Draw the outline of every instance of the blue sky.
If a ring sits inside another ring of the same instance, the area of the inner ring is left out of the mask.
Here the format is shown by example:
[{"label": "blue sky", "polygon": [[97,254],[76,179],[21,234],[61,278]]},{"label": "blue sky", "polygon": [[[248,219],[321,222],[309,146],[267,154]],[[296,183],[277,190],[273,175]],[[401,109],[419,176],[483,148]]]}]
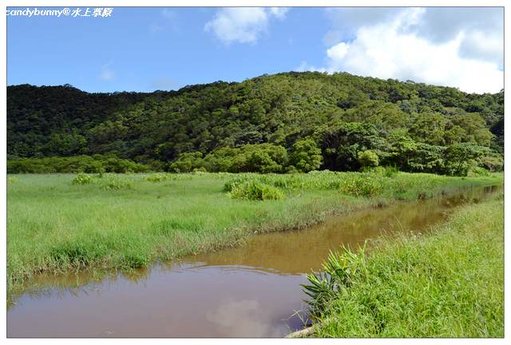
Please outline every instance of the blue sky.
[{"label": "blue sky", "polygon": [[361,8],[355,9],[335,8],[114,8],[111,17],[79,17],[7,16],[7,46],[8,84],[62,85],[67,83],[89,92],[146,91],[177,89],[186,85],[220,80],[240,81],[266,73],[312,70],[327,72],[345,71],[355,74],[452,86],[471,92],[498,92],[503,86],[503,14],[500,8],[477,9],[449,8]]}]

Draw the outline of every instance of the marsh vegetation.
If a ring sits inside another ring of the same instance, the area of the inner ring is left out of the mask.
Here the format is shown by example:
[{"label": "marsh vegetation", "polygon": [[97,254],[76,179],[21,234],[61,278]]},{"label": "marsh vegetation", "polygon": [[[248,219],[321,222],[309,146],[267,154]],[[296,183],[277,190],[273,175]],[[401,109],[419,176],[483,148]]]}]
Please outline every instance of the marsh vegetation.
[{"label": "marsh vegetation", "polygon": [[152,263],[241,244],[250,234],[295,229],[323,221],[330,214],[346,214],[353,210],[374,205],[383,205],[394,200],[414,200],[452,191],[469,186],[493,185],[501,181],[502,174],[469,178],[440,176],[436,175],[399,173],[381,168],[364,173],[314,172],[307,174],[273,175],[220,173],[170,174],[166,173],[138,174],[16,175],[8,178],[8,282],[9,292],[21,291],[29,279],[37,274],[87,270],[107,271],[116,270],[124,271],[146,266]]}]

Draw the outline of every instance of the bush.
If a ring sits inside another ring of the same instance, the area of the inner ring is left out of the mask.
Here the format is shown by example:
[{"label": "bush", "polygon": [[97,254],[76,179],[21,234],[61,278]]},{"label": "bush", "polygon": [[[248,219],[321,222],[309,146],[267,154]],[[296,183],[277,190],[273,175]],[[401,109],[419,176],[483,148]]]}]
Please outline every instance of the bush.
[{"label": "bush", "polygon": [[8,159],[7,166],[8,173],[34,173],[38,174],[51,173],[96,173],[109,172],[116,173],[139,172],[145,172],[149,170],[148,166],[125,159],[121,159],[114,156],[107,156],[99,155],[89,156],[81,155],[83,156],[61,157],[29,158],[20,158]]},{"label": "bush", "polygon": [[173,162],[170,166],[171,171],[180,173],[187,172],[191,172],[196,169],[202,168],[204,165],[203,156],[201,152],[189,152],[185,153],[182,153],[177,160]]},{"label": "bush", "polygon": [[274,144],[264,143],[266,144],[250,144],[235,148],[229,147],[224,147],[216,150],[207,155],[204,159],[204,164],[208,171],[215,172],[223,171],[226,172],[249,172],[272,173],[284,173],[288,164],[288,156],[285,148]]}]

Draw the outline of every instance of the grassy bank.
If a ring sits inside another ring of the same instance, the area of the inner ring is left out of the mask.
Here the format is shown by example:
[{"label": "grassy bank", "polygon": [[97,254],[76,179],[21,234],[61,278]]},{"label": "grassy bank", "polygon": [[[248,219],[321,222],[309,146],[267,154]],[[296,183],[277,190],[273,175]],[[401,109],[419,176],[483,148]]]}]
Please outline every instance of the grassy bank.
[{"label": "grassy bank", "polygon": [[421,174],[408,174],[382,170],[371,173],[333,173],[329,172],[287,175],[225,174],[142,174],[120,175],[8,175],[8,265],[7,269],[9,293],[19,291],[25,282],[38,273],[54,273],[88,269],[100,271],[137,268],[158,260],[167,260],[186,255],[238,244],[255,231],[275,231],[301,227],[320,221],[328,214],[346,212],[356,208],[398,199],[414,199],[471,185],[488,185],[500,183],[502,175],[472,178],[460,178]]},{"label": "grassy bank", "polygon": [[501,198],[459,209],[447,223],[436,228],[432,233],[418,237],[386,238],[368,254],[346,251],[340,254],[332,254],[325,264],[325,273],[320,277],[310,276],[310,284],[305,290],[315,297],[312,301],[315,323],[310,336],[319,337],[504,337],[504,311],[503,202]]}]

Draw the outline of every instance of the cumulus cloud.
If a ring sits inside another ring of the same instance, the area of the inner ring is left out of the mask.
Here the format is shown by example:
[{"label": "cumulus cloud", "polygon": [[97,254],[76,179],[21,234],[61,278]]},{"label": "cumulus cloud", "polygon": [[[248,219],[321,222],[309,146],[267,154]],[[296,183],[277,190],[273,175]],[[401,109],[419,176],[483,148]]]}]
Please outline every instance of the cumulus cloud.
[{"label": "cumulus cloud", "polygon": [[216,325],[221,332],[234,337],[242,337],[248,334],[256,335],[261,337],[278,336],[277,332],[273,331],[270,323],[268,320],[268,313],[257,300],[240,300],[238,301],[227,301],[222,303],[216,310],[206,312],[206,317],[208,321]]},{"label": "cumulus cloud", "polygon": [[[503,88],[503,79],[502,62],[503,56],[502,17],[496,12],[478,14],[479,9],[473,9],[468,12],[463,8],[456,17],[454,9],[450,9],[452,26],[447,25],[448,18],[441,9],[428,9],[410,8],[405,10],[387,9],[377,9],[351,17],[348,21],[351,27],[345,27],[346,23],[335,25],[333,29],[337,34],[337,42],[326,49],[326,66],[318,68],[302,63],[299,68],[309,67],[309,70],[324,70],[329,72],[344,71],[359,75],[423,82],[432,84],[457,87],[466,92],[497,92]],[[329,16],[335,19],[344,18],[346,13],[330,12]],[[331,31],[327,38],[332,39]]]},{"label": "cumulus cloud", "polygon": [[261,35],[267,31],[271,18],[284,19],[288,10],[285,8],[246,8],[224,8],[218,11],[212,20],[206,23],[205,30],[214,34],[219,39],[226,44],[235,43],[255,43],[259,39]]}]

